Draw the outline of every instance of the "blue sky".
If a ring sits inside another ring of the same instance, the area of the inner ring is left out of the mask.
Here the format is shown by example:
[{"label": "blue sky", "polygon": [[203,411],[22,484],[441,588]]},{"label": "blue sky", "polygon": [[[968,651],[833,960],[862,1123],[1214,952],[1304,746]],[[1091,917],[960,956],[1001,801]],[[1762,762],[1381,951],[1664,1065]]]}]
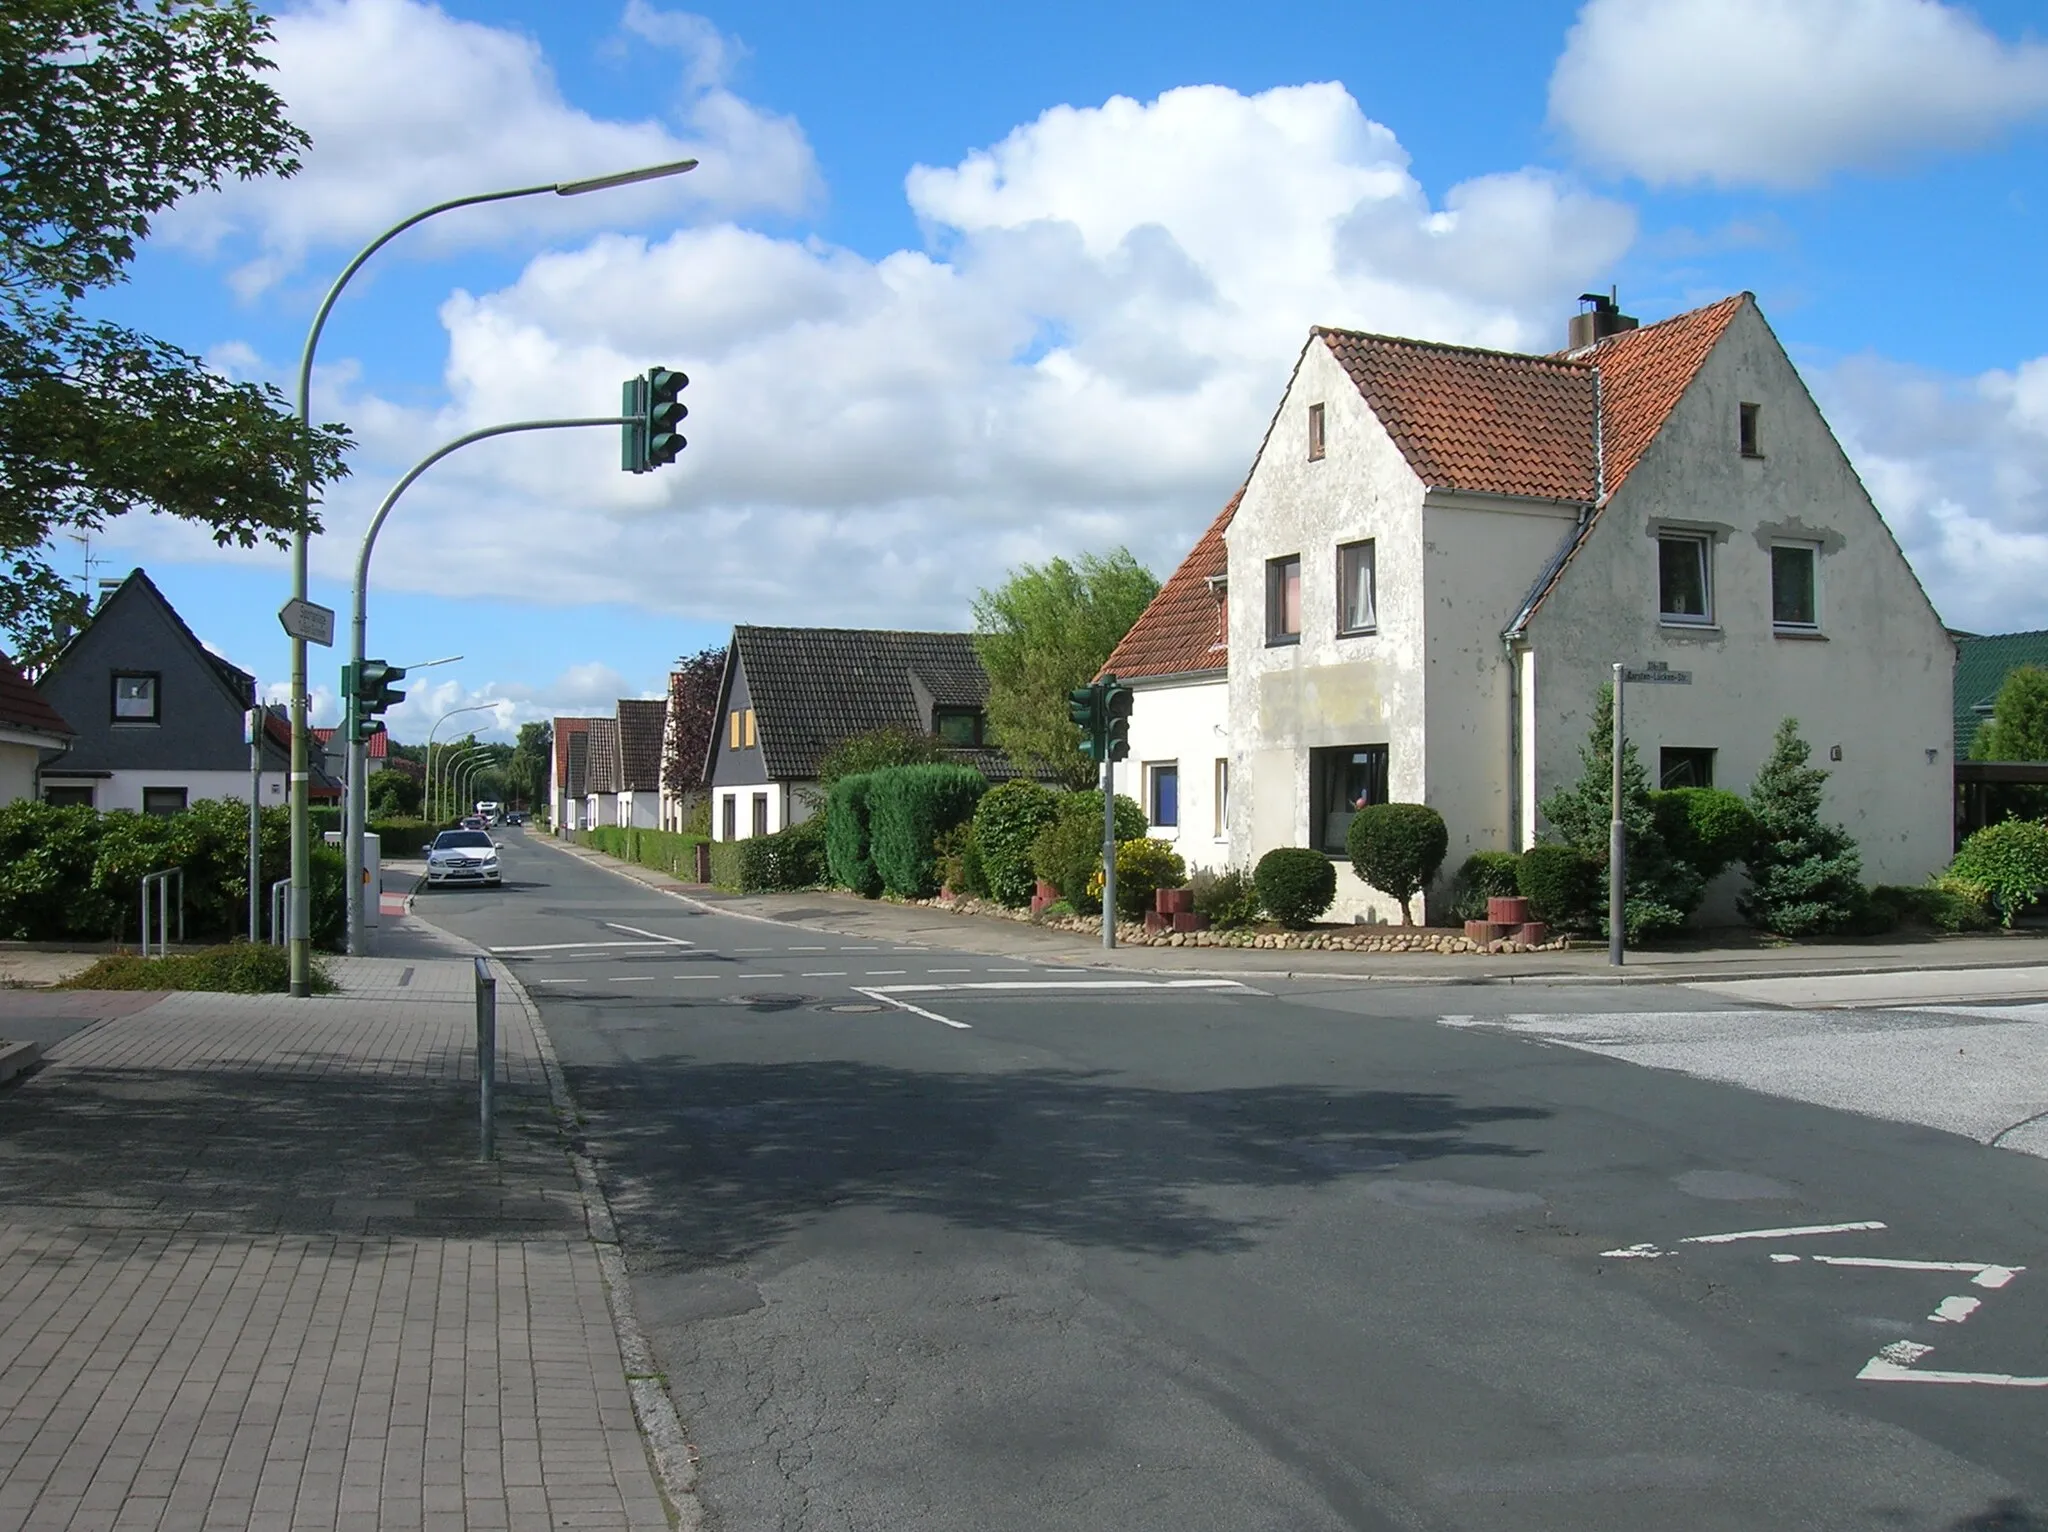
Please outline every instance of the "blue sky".
[{"label": "blue sky", "polygon": [[[2048,308],[2036,296],[2048,237],[2048,50],[2018,0],[1967,9],[1919,0],[1623,0],[1332,7],[1265,21],[1224,5],[707,5],[694,11],[543,0],[322,0],[278,9],[278,85],[316,143],[301,177],[197,199],[169,217],[108,309],[249,376],[287,381],[318,293],[361,240],[416,206],[460,193],[697,153],[703,168],[661,188],[450,214],[374,259],[323,340],[316,409],[353,427],[362,443],[315,550],[315,597],[339,608],[367,510],[404,468],[446,437],[508,417],[607,412],[621,378],[657,360],[691,371],[692,445],[676,470],[627,481],[605,432],[476,447],[432,472],[395,512],[372,579],[372,651],[401,662],[457,652],[396,720],[402,738],[457,702],[500,701],[500,726],[658,690],[668,661],[746,621],[965,626],[972,594],[1017,561],[1128,544],[1164,574],[1241,476],[1308,323],[1335,323],[1489,345],[1552,349],[1581,289],[1618,286],[1625,309],[1650,321],[1747,287],[1788,345],[1948,620],[1983,631],[2048,626]],[[186,531],[132,518],[95,544],[103,576],[143,563],[205,639],[274,685],[285,675],[282,557],[220,553]],[[331,694],[338,656],[316,652],[315,689]]]}]

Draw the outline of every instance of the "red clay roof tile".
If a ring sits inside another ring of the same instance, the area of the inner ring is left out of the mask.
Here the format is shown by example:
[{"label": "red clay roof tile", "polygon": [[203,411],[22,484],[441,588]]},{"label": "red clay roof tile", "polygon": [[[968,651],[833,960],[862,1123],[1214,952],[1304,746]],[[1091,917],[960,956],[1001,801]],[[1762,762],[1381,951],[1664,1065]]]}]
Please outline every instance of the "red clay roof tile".
[{"label": "red clay roof tile", "polygon": [[1224,669],[1227,662],[1227,639],[1223,624],[1224,603],[1208,582],[1226,573],[1227,555],[1224,536],[1242,497],[1242,486],[1175,570],[1113,652],[1103,670],[1128,680]]}]

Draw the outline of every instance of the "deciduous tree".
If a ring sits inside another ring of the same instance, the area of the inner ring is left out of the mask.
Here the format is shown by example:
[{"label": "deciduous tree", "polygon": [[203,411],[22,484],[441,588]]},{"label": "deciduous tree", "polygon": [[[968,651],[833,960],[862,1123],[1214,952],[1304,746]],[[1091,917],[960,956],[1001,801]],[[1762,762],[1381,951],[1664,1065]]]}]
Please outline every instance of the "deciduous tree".
[{"label": "deciduous tree", "polygon": [[54,540],[93,531],[125,511],[152,511],[207,526],[220,544],[285,543],[302,520],[300,472],[315,486],[341,476],[346,438],[337,426],[303,431],[274,387],[230,381],[169,342],[80,311],[89,294],[119,283],[156,216],[184,196],[239,178],[293,174],[306,141],[264,79],[269,23],[244,0],[18,0],[0,18],[0,430],[0,623],[26,665],[46,658],[83,615],[83,599],[51,565]]}]

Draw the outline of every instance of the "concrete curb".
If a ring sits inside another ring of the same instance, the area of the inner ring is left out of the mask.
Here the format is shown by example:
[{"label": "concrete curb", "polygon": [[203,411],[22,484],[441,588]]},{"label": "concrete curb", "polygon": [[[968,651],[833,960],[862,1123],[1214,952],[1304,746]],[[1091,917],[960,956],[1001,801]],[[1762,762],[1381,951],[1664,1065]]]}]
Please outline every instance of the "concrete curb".
[{"label": "concrete curb", "polygon": [[536,1003],[504,963],[494,958],[489,961],[501,987],[517,995],[532,1027],[554,1106],[570,1139],[570,1154],[584,1208],[588,1233],[598,1258],[616,1338],[643,1443],[658,1484],[680,1532],[700,1532],[704,1511],[694,1492],[698,1468],[649,1342],[633,1311],[630,1279],[613,1214],[604,1194],[594,1161],[581,1147],[575,1126],[582,1120]]},{"label": "concrete curb", "polygon": [[9,1082],[37,1063],[43,1057],[40,1044],[25,1042],[0,1043],[0,1085]]}]

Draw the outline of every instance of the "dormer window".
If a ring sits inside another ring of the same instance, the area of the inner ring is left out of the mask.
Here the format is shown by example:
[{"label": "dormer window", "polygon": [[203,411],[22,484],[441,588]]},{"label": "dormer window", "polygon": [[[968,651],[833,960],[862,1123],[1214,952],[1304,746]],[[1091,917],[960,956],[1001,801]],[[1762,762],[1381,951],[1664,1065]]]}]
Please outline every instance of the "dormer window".
[{"label": "dormer window", "polygon": [[1310,461],[1321,460],[1325,454],[1325,406],[1321,402],[1308,406],[1307,427],[1307,456]]},{"label": "dormer window", "polygon": [[981,710],[968,708],[941,707],[934,710],[933,732],[945,745],[957,748],[978,748],[984,744],[984,718]]}]

